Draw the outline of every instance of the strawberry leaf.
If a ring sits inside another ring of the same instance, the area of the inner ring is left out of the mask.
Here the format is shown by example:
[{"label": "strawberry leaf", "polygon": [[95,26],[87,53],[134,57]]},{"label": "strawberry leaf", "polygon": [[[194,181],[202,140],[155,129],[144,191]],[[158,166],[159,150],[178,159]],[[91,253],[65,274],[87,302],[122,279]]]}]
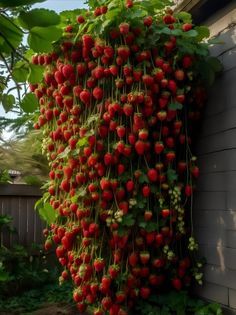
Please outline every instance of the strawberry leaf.
[{"label": "strawberry leaf", "polygon": [[184,107],[183,106],[181,103],[175,102],[173,103],[171,103],[168,105],[168,109],[173,110],[180,110]]},{"label": "strawberry leaf", "polygon": [[168,169],[167,171],[167,175],[168,181],[172,183],[176,180],[178,179],[178,177],[176,171],[173,169]]}]

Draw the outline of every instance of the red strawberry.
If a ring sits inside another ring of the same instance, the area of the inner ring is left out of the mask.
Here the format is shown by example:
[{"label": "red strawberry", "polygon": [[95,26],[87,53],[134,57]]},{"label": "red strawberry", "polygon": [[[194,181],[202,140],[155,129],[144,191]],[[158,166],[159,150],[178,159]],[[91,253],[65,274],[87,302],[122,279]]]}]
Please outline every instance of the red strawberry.
[{"label": "red strawberry", "polygon": [[173,278],[171,282],[173,287],[177,290],[180,291],[182,287],[182,284],[180,279],[178,278]]},{"label": "red strawberry", "polygon": [[79,77],[80,77],[84,76],[87,70],[87,67],[85,63],[78,63],[77,66],[77,72]]},{"label": "red strawberry", "polygon": [[186,69],[187,68],[191,67],[192,63],[192,57],[188,55],[185,55],[182,60],[183,67]]},{"label": "red strawberry", "polygon": [[154,84],[154,78],[150,75],[147,74],[142,76],[142,80],[145,85],[150,86]]},{"label": "red strawberry", "polygon": [[134,189],[134,184],[133,180],[128,180],[130,181],[127,181],[126,185],[126,189],[128,192],[132,192]]},{"label": "red strawberry", "polygon": [[93,264],[94,268],[96,271],[96,272],[100,272],[104,269],[105,265],[105,262],[103,258],[98,258],[96,259],[95,259]]},{"label": "red strawberry", "polygon": [[176,80],[181,81],[183,81],[185,77],[185,74],[183,70],[180,69],[175,71],[175,76]]},{"label": "red strawberry", "polygon": [[145,26],[150,27],[152,24],[153,20],[152,16],[148,16],[144,18],[143,22]]},{"label": "red strawberry", "polygon": [[133,0],[126,0],[126,5],[125,3],[126,8],[130,8],[133,7]]},{"label": "red strawberry", "polygon": [[148,287],[141,287],[140,292],[140,296],[144,299],[148,299],[148,297],[149,297],[151,293],[151,289]]},{"label": "red strawberry", "polygon": [[128,103],[126,103],[125,105],[124,103],[123,110],[124,114],[129,117],[132,116],[134,110],[132,105]]},{"label": "red strawberry", "polygon": [[147,174],[148,178],[150,181],[151,182],[156,182],[158,179],[158,174],[156,170],[157,169],[149,169]]},{"label": "red strawberry", "polygon": [[191,168],[191,174],[192,174],[194,178],[198,178],[199,176],[199,172],[200,174],[199,169],[197,166],[195,166]]},{"label": "red strawberry", "polygon": [[104,156],[104,164],[107,166],[112,164],[113,162],[113,155],[110,153],[106,153]]},{"label": "red strawberry", "polygon": [[190,23],[186,23],[182,25],[182,30],[186,32],[192,29],[193,25]]},{"label": "red strawberry", "polygon": [[128,258],[129,264],[133,267],[135,267],[137,265],[138,261],[138,256],[136,252],[134,252],[130,254]]},{"label": "red strawberry", "polygon": [[129,23],[124,22],[120,24],[119,27],[120,33],[124,35],[124,34],[128,34],[129,33],[129,29],[130,27]]},{"label": "red strawberry", "polygon": [[93,90],[93,95],[96,100],[102,100],[103,96],[103,89],[99,87],[95,87]]},{"label": "red strawberry", "polygon": [[119,46],[117,49],[118,56],[122,58],[124,61],[127,60],[130,54],[130,48],[127,46]]},{"label": "red strawberry", "polygon": [[151,192],[151,190],[149,186],[148,185],[144,185],[146,186],[143,186],[142,191],[143,196],[145,197],[149,197],[149,196]]},{"label": "red strawberry", "polygon": [[108,297],[104,297],[101,301],[101,304],[104,309],[104,310],[108,310],[110,309],[112,305],[112,301],[110,297],[106,296]]},{"label": "red strawberry", "polygon": [[149,134],[147,129],[141,129],[138,134],[138,136],[140,140],[144,140],[144,141],[148,139],[148,136]]},{"label": "red strawberry", "polygon": [[186,185],[185,188],[185,194],[188,198],[189,197],[192,195],[193,191],[192,186],[190,185]]},{"label": "red strawberry", "polygon": [[111,278],[112,279],[118,278],[117,277],[120,271],[120,266],[116,264],[117,265],[113,265],[109,266],[108,271],[109,274]]},{"label": "red strawberry", "polygon": [[160,154],[162,151],[163,153],[164,147],[163,143],[159,141],[160,142],[156,142],[154,147],[155,151],[156,154]]},{"label": "red strawberry", "polygon": [[119,291],[117,292],[116,293],[116,303],[120,303],[119,304],[124,302],[126,298],[126,295],[124,291]]},{"label": "red strawberry", "polygon": [[91,96],[89,91],[87,90],[83,90],[80,94],[80,100],[85,104],[89,104],[90,102],[90,96]]},{"label": "red strawberry", "polygon": [[168,209],[162,209],[161,212],[162,217],[165,219],[170,216],[170,210]]},{"label": "red strawberry", "polygon": [[147,264],[150,259],[150,253],[147,251],[142,251],[144,252],[140,252],[139,257],[142,264]]},{"label": "red strawberry", "polygon": [[92,48],[94,44],[94,41],[91,35],[86,34],[82,36],[83,45],[87,48]]},{"label": "red strawberry", "polygon": [[126,132],[126,128],[123,126],[119,126],[115,129],[117,130],[117,134],[119,138],[123,138],[125,136]]},{"label": "red strawberry", "polygon": [[146,147],[145,142],[144,142],[140,140],[139,140],[135,142],[135,149],[138,155],[143,155],[145,152]]},{"label": "red strawberry", "polygon": [[77,21],[79,24],[83,24],[85,21],[84,17],[81,15],[77,17]]},{"label": "red strawberry", "polygon": [[151,220],[151,219],[153,215],[152,211],[148,210],[147,209],[144,213],[144,219],[146,222]]},{"label": "red strawberry", "polygon": [[69,79],[71,75],[72,75],[74,71],[74,67],[70,64],[66,64],[68,65],[64,65],[62,69],[62,72],[65,78],[68,79]]}]

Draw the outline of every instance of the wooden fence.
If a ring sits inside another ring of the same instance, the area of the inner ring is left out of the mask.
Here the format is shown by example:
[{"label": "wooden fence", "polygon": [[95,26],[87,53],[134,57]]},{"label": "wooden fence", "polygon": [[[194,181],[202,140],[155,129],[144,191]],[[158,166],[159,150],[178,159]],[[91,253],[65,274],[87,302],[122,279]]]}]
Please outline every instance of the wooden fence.
[{"label": "wooden fence", "polygon": [[14,244],[18,244],[26,246],[29,246],[33,243],[42,243],[43,239],[42,231],[44,227],[44,224],[41,220],[38,214],[34,209],[35,202],[40,198],[42,194],[39,188],[32,186],[17,184],[2,184],[0,187],[0,215],[8,215],[13,218],[12,225],[16,230],[16,233],[9,233],[6,229],[1,233],[0,238],[1,244],[8,247]]}]

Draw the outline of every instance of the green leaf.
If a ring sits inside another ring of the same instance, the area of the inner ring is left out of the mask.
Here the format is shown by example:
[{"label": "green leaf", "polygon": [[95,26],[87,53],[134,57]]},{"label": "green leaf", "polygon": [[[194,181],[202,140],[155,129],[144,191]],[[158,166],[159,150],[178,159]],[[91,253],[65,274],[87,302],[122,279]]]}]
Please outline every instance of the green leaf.
[{"label": "green leaf", "polygon": [[188,37],[192,37],[190,38],[194,37],[197,37],[198,36],[198,32],[197,31],[192,29],[193,30],[186,31],[188,32],[183,32],[183,36]]},{"label": "green leaf", "polygon": [[142,173],[139,178],[139,183],[143,184],[144,183],[149,183],[149,180],[146,174]]},{"label": "green leaf", "polygon": [[144,228],[145,229],[147,225],[147,222],[143,221],[139,222],[139,227]]},{"label": "green leaf", "polygon": [[62,34],[62,30],[61,30],[55,26],[43,27],[36,27],[38,26],[31,28],[28,38],[28,43],[31,49],[32,49],[36,52],[40,53],[41,52],[49,52],[53,50],[52,42],[56,41],[60,38]]},{"label": "green leaf", "polygon": [[39,27],[46,27],[56,25],[60,23],[60,16],[54,11],[42,8],[40,9],[34,9],[28,12],[26,12],[22,11],[19,16],[18,19],[19,22],[22,27],[27,29],[29,30],[36,26]]},{"label": "green leaf", "polygon": [[135,222],[135,219],[134,219],[132,214],[129,214],[122,217],[122,225],[125,226],[133,226]]},{"label": "green leaf", "polygon": [[78,141],[76,145],[76,147],[80,147],[78,148],[86,146],[88,143],[88,138],[86,137],[84,137],[79,140]]},{"label": "green leaf", "polygon": [[183,11],[180,12],[175,15],[178,19],[179,19],[183,21],[185,23],[191,23],[192,21],[192,17],[190,13]]},{"label": "green leaf", "polygon": [[157,223],[153,222],[148,222],[146,228],[144,229],[148,232],[158,231],[156,230],[158,230],[158,226]]},{"label": "green leaf", "polygon": [[15,7],[25,5],[30,5],[32,4],[47,1],[45,0],[0,0],[0,7],[6,8],[11,7]]},{"label": "green leaf", "polygon": [[5,111],[6,112],[10,111],[15,103],[15,97],[13,95],[3,94],[1,98],[2,105]]},{"label": "green leaf", "polygon": [[146,14],[147,16],[147,11],[142,9],[135,9],[137,10],[132,10],[128,17],[132,20],[132,19],[143,18]]},{"label": "green leaf", "polygon": [[0,16],[0,36],[4,41],[0,46],[0,50],[3,52],[8,53],[12,51],[18,47],[22,40],[23,34],[23,33],[19,27],[14,23],[13,19],[6,17],[2,14]]},{"label": "green leaf", "polygon": [[168,109],[173,110],[180,110],[184,107],[183,106],[181,103],[175,102],[176,103],[171,103],[168,105]]},{"label": "green leaf", "polygon": [[25,95],[25,96],[22,100],[20,105],[24,112],[29,113],[33,113],[38,107],[39,106],[38,101],[34,93],[29,93]]},{"label": "green leaf", "polygon": [[204,38],[208,38],[210,36],[210,32],[208,27],[204,26],[196,26],[195,29],[198,33],[197,37],[196,38],[197,41],[201,42]]},{"label": "green leaf", "polygon": [[29,65],[24,61],[18,61],[14,66],[12,73],[12,76],[15,81],[19,82],[23,82],[27,81],[27,78],[29,74]]},{"label": "green leaf", "polygon": [[167,171],[167,175],[168,181],[172,183],[176,180],[177,180],[178,177],[176,171],[173,169],[168,169]]},{"label": "green leaf", "polygon": [[215,57],[209,57],[207,61],[210,66],[213,70],[213,71],[217,72],[221,72],[223,70],[223,66],[219,59]]},{"label": "green leaf", "polygon": [[35,84],[41,81],[43,77],[44,67],[39,65],[30,64],[29,67],[29,73],[27,79],[28,82],[34,84]]},{"label": "green leaf", "polygon": [[55,222],[57,216],[56,212],[50,204],[51,203],[46,203],[43,205],[44,206],[37,209],[39,214],[41,218],[49,224],[49,225]]}]

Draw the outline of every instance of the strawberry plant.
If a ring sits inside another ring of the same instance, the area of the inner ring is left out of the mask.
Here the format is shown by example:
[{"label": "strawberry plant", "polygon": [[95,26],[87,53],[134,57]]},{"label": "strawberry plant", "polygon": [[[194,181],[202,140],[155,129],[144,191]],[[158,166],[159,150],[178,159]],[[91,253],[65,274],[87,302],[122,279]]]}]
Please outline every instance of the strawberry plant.
[{"label": "strawberry plant", "polygon": [[135,1],[129,0],[95,1],[89,0],[89,10],[77,11],[77,16],[72,14],[64,26],[62,38],[55,43],[53,52],[34,55],[31,64],[44,66],[43,81],[30,85],[31,92],[39,99],[40,114],[34,128],[43,128],[43,148],[50,165],[49,181],[45,186],[48,190],[40,204],[41,214],[50,220],[50,229],[44,232],[47,237],[45,248],[50,249],[54,241],[57,247],[56,254],[64,269],[59,280],[63,282],[71,278],[74,285],[73,297],[81,314],[88,308],[95,314],[129,314],[139,300],[148,301],[153,296],[162,292],[187,290],[194,282],[202,283],[202,264],[197,257],[198,246],[193,236],[192,212],[193,194],[199,174],[197,159],[191,152],[194,132],[197,128],[206,99],[206,85],[219,67],[217,61],[208,56],[208,44],[202,40],[210,35],[207,28],[194,26],[189,13],[175,13],[165,5],[170,1]]}]

